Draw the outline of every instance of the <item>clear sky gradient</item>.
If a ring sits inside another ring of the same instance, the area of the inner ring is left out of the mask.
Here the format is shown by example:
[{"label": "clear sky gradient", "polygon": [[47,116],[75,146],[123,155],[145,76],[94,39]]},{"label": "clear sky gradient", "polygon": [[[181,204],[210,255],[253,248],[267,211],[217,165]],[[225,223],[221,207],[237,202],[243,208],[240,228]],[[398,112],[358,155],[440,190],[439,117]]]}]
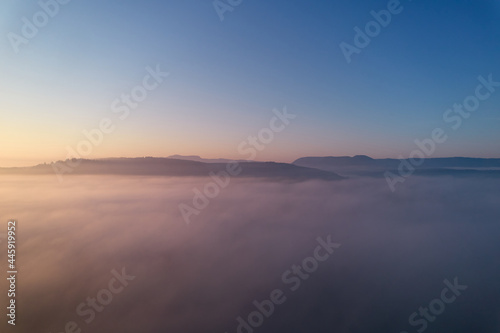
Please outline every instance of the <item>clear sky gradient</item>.
[{"label": "clear sky gradient", "polygon": [[[28,165],[66,159],[68,146],[74,147],[85,138],[81,131],[97,128],[102,118],[110,118],[115,126],[114,132],[103,135],[102,143],[94,146],[87,158],[134,156],[200,155],[204,157],[244,158],[237,151],[238,144],[268,125],[275,109],[285,108],[298,117],[257,155],[256,160],[290,161],[305,156],[366,154],[375,158],[408,156],[415,147],[414,140],[428,138],[434,128],[443,127],[450,138],[438,147],[434,156],[500,157],[500,87],[455,131],[442,119],[445,111],[475,92],[480,74],[500,82],[500,0],[401,0],[402,10],[348,64],[339,46],[342,41],[353,45],[355,25],[362,28],[373,19],[369,12],[386,9],[388,1],[341,0],[337,1],[266,1],[246,0],[226,13],[222,22],[210,0],[167,0],[130,1],[74,0],[59,6],[59,11],[15,52],[8,33],[22,36],[23,16],[33,23],[33,16],[42,9],[37,1],[3,0],[0,5],[0,141],[0,166]],[[148,66],[154,68],[158,65],[170,75],[122,121],[111,109],[112,102],[142,82]]]}]

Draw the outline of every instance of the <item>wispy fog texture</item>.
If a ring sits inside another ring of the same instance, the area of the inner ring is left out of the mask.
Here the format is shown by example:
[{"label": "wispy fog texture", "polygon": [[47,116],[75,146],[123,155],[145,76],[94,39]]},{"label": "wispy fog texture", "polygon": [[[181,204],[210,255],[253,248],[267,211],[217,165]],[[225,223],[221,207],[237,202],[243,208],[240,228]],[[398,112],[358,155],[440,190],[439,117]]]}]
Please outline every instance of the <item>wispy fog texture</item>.
[{"label": "wispy fog texture", "polygon": [[[426,324],[425,332],[498,332],[500,328],[500,180],[481,178],[411,177],[393,194],[383,179],[367,179],[289,183],[251,179],[233,180],[188,226],[182,218],[177,205],[192,202],[194,187],[202,188],[207,178],[189,178],[98,176],[67,176],[62,184],[52,176],[0,176],[0,185],[2,233],[10,217],[18,220],[17,326],[13,328],[3,319],[0,324],[0,332],[64,332],[68,322],[74,321],[81,332],[97,333],[112,332],[221,332],[237,332],[239,316],[246,319],[255,308],[252,302],[268,300],[273,290],[280,289],[286,299],[254,332],[272,333],[343,332],[417,332],[423,325],[409,325],[409,316],[440,296],[446,279],[452,282],[454,278],[467,287],[442,313]],[[282,278],[283,273],[312,255],[318,244],[317,238],[328,239],[340,245],[295,291]],[[91,315],[77,315],[77,307],[110,286],[110,282],[123,268],[132,279],[86,324]],[[0,259],[4,268],[6,260],[6,240],[2,240]],[[1,295],[2,309],[6,307],[7,295]],[[2,279],[0,290],[7,290],[6,280]],[[251,333],[248,329],[239,328],[241,333]]]}]

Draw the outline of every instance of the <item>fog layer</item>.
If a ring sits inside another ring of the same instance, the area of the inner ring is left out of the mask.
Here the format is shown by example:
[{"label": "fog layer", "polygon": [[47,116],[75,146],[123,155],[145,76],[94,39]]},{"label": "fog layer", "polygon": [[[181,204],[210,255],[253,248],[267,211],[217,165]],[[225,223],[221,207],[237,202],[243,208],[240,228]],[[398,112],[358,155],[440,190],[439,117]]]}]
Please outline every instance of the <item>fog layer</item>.
[{"label": "fog layer", "polygon": [[[467,287],[444,311],[426,324],[425,332],[494,332],[500,330],[500,232],[500,179],[488,179],[432,177],[411,177],[392,194],[384,179],[362,179],[333,182],[313,181],[296,183],[270,182],[253,179],[234,180],[186,225],[178,204],[192,205],[194,187],[201,189],[210,179],[188,178],[102,176],[67,176],[62,184],[52,176],[0,176],[0,185],[2,233],[6,231],[8,218],[17,218],[18,245],[17,318],[15,329],[6,323],[5,316],[0,326],[1,332],[64,332],[68,322],[74,322],[82,332],[185,332],[238,332],[238,316],[248,322],[248,315],[256,309],[253,302],[269,299],[271,291],[280,289],[285,299],[253,332],[417,332],[424,324],[410,326],[409,316],[440,296],[446,279],[453,282],[454,278]],[[283,274],[313,254],[318,245],[318,237],[341,245],[292,291],[293,284],[284,282]],[[95,298],[123,268],[130,279],[100,312],[86,305],[88,297]],[[2,267],[7,260],[5,240],[0,238]],[[86,315],[77,314],[77,309],[83,302],[86,311]],[[1,297],[4,310],[7,298],[5,292]],[[3,279],[0,290],[7,290],[7,283]],[[246,327],[239,332],[250,332]]]}]

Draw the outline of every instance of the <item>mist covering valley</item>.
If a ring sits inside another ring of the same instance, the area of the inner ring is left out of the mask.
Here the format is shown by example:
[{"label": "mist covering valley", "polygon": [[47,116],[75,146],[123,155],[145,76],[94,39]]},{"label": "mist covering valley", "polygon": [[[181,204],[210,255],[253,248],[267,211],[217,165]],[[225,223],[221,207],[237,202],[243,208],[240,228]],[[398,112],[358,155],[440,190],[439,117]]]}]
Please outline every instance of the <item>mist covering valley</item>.
[{"label": "mist covering valley", "polygon": [[[425,320],[425,332],[493,332],[500,329],[500,245],[498,241],[500,208],[500,179],[479,177],[426,177],[414,175],[392,192],[383,178],[351,178],[333,181],[317,179],[294,181],[256,177],[234,178],[186,225],[179,209],[180,203],[191,204],[194,192],[213,180],[209,177],[172,177],[144,175],[66,175],[61,183],[53,175],[11,175],[0,175],[0,195],[4,199],[0,219],[17,218],[20,244],[18,251],[19,280],[18,311],[23,317],[16,328],[21,332],[63,332],[68,322],[73,322],[84,332],[251,332],[240,326],[239,317],[248,322],[248,316],[256,309],[254,303],[269,300],[272,290],[281,290],[286,301],[276,307],[254,332],[416,332],[424,327],[422,316],[418,325],[410,326],[409,317],[441,294],[446,280],[468,286],[433,322]],[[339,244],[337,249],[298,285],[291,282],[292,272],[284,279],[283,274],[313,255],[319,238]],[[87,297],[94,298],[121,269],[134,278],[99,312],[87,305]]]}]

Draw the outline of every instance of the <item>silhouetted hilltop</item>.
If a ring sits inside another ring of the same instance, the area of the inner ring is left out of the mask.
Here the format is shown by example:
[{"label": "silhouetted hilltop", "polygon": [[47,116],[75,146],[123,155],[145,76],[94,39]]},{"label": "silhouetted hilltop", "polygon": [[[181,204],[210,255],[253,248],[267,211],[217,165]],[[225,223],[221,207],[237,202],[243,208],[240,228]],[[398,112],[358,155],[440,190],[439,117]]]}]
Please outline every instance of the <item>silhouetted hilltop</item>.
[{"label": "silhouetted hilltop", "polygon": [[351,176],[356,175],[381,176],[382,172],[389,171],[397,173],[403,161],[406,164],[416,169],[415,173],[422,175],[484,175],[495,176],[500,175],[500,159],[496,158],[487,159],[485,158],[470,158],[462,157],[440,158],[427,158],[420,164],[408,159],[404,160],[392,159],[375,159],[362,155],[351,157],[346,156],[340,157],[305,157],[297,159],[292,163],[295,165],[323,170]]},{"label": "silhouetted hilltop", "polygon": [[[225,171],[227,167],[228,163],[208,163],[168,158],[159,158],[147,157],[145,158],[116,158],[89,160],[85,159],[73,160],[69,161],[76,166],[63,175],[97,175],[101,174],[118,175],[141,175],[164,176],[182,176],[205,177],[209,176],[210,172],[217,173],[221,171]],[[266,162],[247,162],[238,165],[243,169],[236,177],[251,177],[268,178],[280,180],[306,180],[310,179],[337,180],[344,178],[332,172],[331,172],[284,163]],[[0,168],[0,174],[55,174],[54,166],[57,164],[41,164],[33,167],[13,168]],[[66,161],[59,161],[59,166],[68,165]]]},{"label": "silhouetted hilltop", "polygon": [[[397,168],[401,161],[397,159],[374,159],[364,155],[358,155],[353,157],[306,157],[300,158],[292,163],[296,165],[311,167],[321,167],[325,168],[338,167],[357,167],[361,166],[368,167]],[[419,168],[489,168],[493,167],[500,168],[500,159],[469,158],[461,157],[452,157],[450,158],[427,158]]]},{"label": "silhouetted hilltop", "polygon": [[[206,163],[228,163],[233,161],[234,160],[220,158],[214,159],[209,159],[203,158],[197,155],[172,155],[167,157],[167,158],[183,160],[194,161]],[[240,163],[249,162],[248,160],[235,160]]]}]

